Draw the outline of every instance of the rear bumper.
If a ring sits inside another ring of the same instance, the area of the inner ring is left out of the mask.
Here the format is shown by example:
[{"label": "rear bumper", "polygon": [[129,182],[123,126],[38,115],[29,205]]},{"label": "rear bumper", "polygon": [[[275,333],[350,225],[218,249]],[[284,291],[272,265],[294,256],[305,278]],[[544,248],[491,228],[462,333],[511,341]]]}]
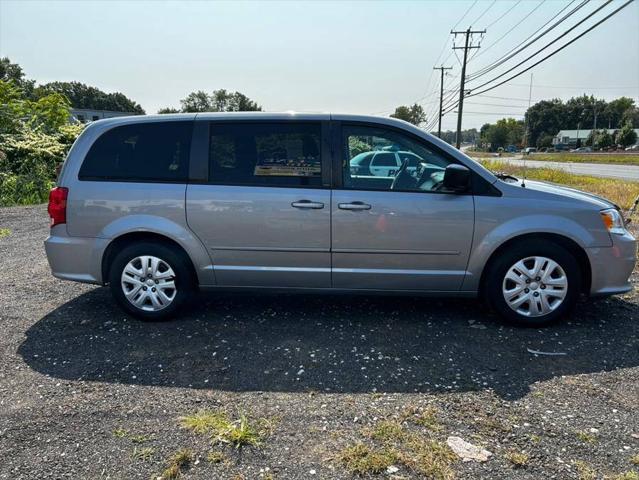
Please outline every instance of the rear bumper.
[{"label": "rear bumper", "polygon": [[633,236],[628,233],[623,235],[613,234],[613,247],[599,248],[590,248],[586,249],[590,262],[592,274],[590,296],[602,296],[625,293],[633,289],[629,278],[634,269],[637,258],[637,242]]},{"label": "rear bumper", "polygon": [[103,283],[101,268],[102,254],[109,240],[96,238],[75,237],[67,236],[66,225],[57,225],[51,229],[50,235],[44,242],[47,257],[53,276],[62,279],[86,283],[99,284]]}]

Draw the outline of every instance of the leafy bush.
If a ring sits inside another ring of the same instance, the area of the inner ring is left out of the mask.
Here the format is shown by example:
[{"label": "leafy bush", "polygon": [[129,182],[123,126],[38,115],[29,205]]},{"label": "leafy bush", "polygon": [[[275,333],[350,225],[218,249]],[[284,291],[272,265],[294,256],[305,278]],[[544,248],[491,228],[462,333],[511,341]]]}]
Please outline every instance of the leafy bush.
[{"label": "leafy bush", "polygon": [[33,102],[25,97],[24,93],[11,82],[0,80],[0,205],[29,204],[45,202],[55,179],[57,167],[62,163],[70,147],[82,130],[83,125],[69,125],[69,104],[65,97],[57,93],[46,95]]},{"label": "leafy bush", "polygon": [[0,172],[0,206],[22,205],[43,203],[47,201],[49,192],[53,186],[54,182],[45,177],[31,174],[18,175]]}]

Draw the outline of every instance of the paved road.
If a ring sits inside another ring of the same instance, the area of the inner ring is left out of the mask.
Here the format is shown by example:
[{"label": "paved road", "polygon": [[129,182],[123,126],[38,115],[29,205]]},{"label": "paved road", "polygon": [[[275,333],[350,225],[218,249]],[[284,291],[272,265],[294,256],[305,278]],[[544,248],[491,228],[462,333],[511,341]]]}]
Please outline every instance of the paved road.
[{"label": "paved road", "polygon": [[590,175],[600,177],[617,178],[636,181],[639,181],[639,166],[627,165],[609,164],[558,162],[535,160],[530,159],[525,160],[521,157],[508,158],[504,157],[502,158],[489,158],[492,160],[497,160],[520,166],[526,165],[531,168],[540,168],[544,167],[549,168],[565,170],[575,174]]}]

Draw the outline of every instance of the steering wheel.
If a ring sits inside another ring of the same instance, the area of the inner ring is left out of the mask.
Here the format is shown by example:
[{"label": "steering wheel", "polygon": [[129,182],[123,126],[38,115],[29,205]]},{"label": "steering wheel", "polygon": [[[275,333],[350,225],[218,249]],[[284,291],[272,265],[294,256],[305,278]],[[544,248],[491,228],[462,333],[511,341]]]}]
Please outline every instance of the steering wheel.
[{"label": "steering wheel", "polygon": [[405,159],[402,164],[398,170],[392,183],[390,189],[393,190],[399,188],[408,188],[412,187],[414,183],[414,179],[407,170],[409,164],[409,160]]}]

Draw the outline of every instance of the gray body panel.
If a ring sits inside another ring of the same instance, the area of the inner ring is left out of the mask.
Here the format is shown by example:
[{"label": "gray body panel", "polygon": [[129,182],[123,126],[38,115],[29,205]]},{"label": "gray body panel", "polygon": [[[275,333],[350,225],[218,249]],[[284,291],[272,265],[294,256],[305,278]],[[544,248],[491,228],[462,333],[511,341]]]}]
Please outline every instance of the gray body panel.
[{"label": "gray body panel", "polygon": [[[331,287],[330,222],[331,190],[315,189],[252,187],[245,186],[190,185],[187,190],[187,213],[189,226],[199,237],[211,254],[218,286],[325,287]],[[307,209],[294,208],[292,204],[303,200],[324,204],[323,208]]]},{"label": "gray body panel", "polygon": [[[503,182],[457,149],[407,123],[389,118],[320,114],[213,113],[119,118],[99,121],[87,127],[71,149],[57,185],[69,188],[66,225],[55,226],[45,244],[52,271],[59,278],[100,284],[106,281],[102,276],[102,258],[109,244],[120,236],[139,231],[161,235],[179,244],[191,259],[202,288],[265,288],[274,290],[392,292],[472,296],[477,293],[484,268],[493,253],[508,240],[531,233],[558,234],[575,242],[586,253],[592,273],[591,295],[605,295],[627,291],[636,256],[636,244],[631,235],[610,235],[601,222],[599,211],[612,206],[608,201],[585,193],[531,181],[523,188],[517,184]],[[78,181],[78,174],[82,161],[94,141],[104,132],[121,124],[169,121],[203,122],[224,120],[365,122],[402,129],[438,148],[497,188],[501,196],[344,190],[339,188],[287,188],[220,186],[204,184],[108,182]],[[371,210],[353,211],[340,209],[338,204],[356,201],[371,204]],[[290,206],[301,199],[323,204],[323,208],[301,209]]]},{"label": "gray body panel", "polygon": [[[451,291],[460,290],[466,271],[473,233],[473,197],[469,195],[453,195],[432,193],[340,190],[334,190],[332,206],[332,246],[333,284],[335,288],[357,289],[436,290]],[[361,202],[372,206],[369,210],[342,210],[338,205]]]}]

